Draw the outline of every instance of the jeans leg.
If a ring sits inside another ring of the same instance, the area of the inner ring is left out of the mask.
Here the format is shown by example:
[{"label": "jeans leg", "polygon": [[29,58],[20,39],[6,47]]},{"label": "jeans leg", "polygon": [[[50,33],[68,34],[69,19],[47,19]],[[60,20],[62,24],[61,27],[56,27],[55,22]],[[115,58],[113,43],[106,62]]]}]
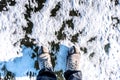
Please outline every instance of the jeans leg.
[{"label": "jeans leg", "polygon": [[68,80],[82,80],[82,72],[80,71],[75,71],[67,70],[64,74],[65,79]]},{"label": "jeans leg", "polygon": [[37,80],[57,80],[56,76],[51,69],[45,68],[47,69],[44,69],[40,70],[38,76],[37,75]]}]

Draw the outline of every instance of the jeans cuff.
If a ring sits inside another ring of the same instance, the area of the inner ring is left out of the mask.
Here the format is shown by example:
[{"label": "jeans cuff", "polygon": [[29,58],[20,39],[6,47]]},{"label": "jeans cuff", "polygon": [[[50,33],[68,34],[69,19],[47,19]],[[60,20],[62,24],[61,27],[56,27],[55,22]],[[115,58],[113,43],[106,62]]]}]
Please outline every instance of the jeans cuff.
[{"label": "jeans cuff", "polygon": [[80,73],[79,77],[80,76],[81,77],[82,76],[82,72],[79,70],[67,70],[64,74],[65,79],[68,80],[69,79],[71,75],[78,73]]},{"label": "jeans cuff", "polygon": [[45,69],[41,69],[38,74],[38,76],[45,76],[52,77],[56,78],[56,76],[51,68],[43,68]]}]

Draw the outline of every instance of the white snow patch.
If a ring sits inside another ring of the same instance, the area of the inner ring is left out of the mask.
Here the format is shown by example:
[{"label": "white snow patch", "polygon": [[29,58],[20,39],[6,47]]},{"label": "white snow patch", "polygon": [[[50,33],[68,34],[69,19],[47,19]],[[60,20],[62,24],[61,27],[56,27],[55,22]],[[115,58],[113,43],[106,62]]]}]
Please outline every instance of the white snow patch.
[{"label": "white snow patch", "polygon": [[[41,46],[42,44],[46,45],[50,48],[49,42],[53,41],[58,42],[60,42],[60,48],[58,52],[56,53],[57,61],[56,59],[55,71],[57,71],[61,70],[65,71],[66,57],[68,48],[72,45],[75,44],[70,41],[71,37],[70,35],[73,35],[82,31],[82,34],[79,34],[78,41],[79,42],[76,42],[79,46],[87,49],[87,53],[84,53],[84,51],[81,51],[81,69],[83,76],[83,80],[115,80],[119,80],[120,78],[120,46],[120,24],[119,22],[116,28],[112,25],[117,23],[117,19],[112,21],[111,17],[118,17],[119,21],[120,19],[120,3],[116,6],[114,6],[114,2],[111,3],[110,0],[48,0],[44,4],[45,6],[39,11],[35,13],[31,11],[31,18],[28,19],[33,23],[33,27],[32,32],[29,36],[30,38],[34,38],[36,41],[37,45]],[[39,72],[34,68],[34,63],[35,59],[31,59],[31,56],[34,52],[32,48],[24,47],[20,47],[20,42],[23,37],[24,39],[25,33],[22,28],[27,26],[27,22],[25,19],[24,15],[26,10],[25,5],[25,4],[29,4],[29,0],[16,0],[16,4],[13,6],[8,6],[7,4],[8,11],[4,11],[0,12],[0,55],[0,69],[1,69],[2,69],[3,65],[5,65],[7,70],[12,72],[17,76],[15,80],[28,80],[28,77],[26,77],[26,73],[30,71],[32,71],[35,73]],[[67,24],[63,31],[67,35],[66,39],[62,40],[58,40],[55,34],[56,31],[59,31],[64,21],[71,19],[72,18],[73,19],[74,27],[76,28],[72,29],[68,28]],[[61,5],[61,7],[57,13],[58,14],[54,17],[50,17],[50,13],[51,11],[59,1],[60,1]],[[81,16],[78,17],[74,16],[69,16],[69,11],[73,9],[78,11]],[[104,48],[107,43],[111,44],[110,45],[108,53],[105,52]],[[33,4],[31,0],[30,1],[32,8],[37,7],[37,3],[33,0]],[[88,42],[89,39],[96,36],[96,40],[92,41],[93,42]],[[90,53],[95,52],[94,56],[90,58]],[[5,74],[2,70],[0,70],[0,74]],[[35,80],[35,77],[32,77],[33,80]],[[79,2],[83,2],[83,4],[81,3]]]}]

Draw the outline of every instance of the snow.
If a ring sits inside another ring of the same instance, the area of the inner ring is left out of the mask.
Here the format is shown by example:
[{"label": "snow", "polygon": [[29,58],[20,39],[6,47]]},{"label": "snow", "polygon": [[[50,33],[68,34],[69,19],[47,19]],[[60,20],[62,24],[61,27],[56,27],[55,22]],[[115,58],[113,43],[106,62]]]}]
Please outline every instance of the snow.
[{"label": "snow", "polygon": [[[75,44],[79,45],[79,46],[81,50],[81,65],[81,69],[83,76],[83,80],[119,80],[120,78],[120,0],[115,0],[119,2],[116,6],[114,0],[59,0],[46,0],[44,4],[43,8],[38,11],[34,12],[35,8],[39,6],[35,0],[15,0],[16,4],[12,6],[7,3],[7,4],[6,8],[4,7],[4,11],[0,11],[0,55],[1,53],[0,60],[0,71],[1,77],[3,77],[7,74],[7,70],[8,71],[12,72],[15,76],[16,80],[29,80],[31,77],[31,80],[35,80],[36,75],[37,75],[39,70],[36,70],[34,67],[35,62],[37,58],[31,58],[34,52],[35,55],[37,53],[34,51],[36,46],[39,46],[44,45],[48,47],[51,53],[52,51],[53,53],[54,57],[56,57],[54,71],[58,71],[62,70],[64,72],[66,67],[65,64],[66,64],[66,60],[67,52],[70,47]],[[49,16],[52,14],[51,12],[55,7],[58,3],[59,2],[60,2],[60,6],[59,10],[56,11],[56,16]],[[33,24],[31,32],[32,33],[27,33],[27,30],[23,30],[28,27],[28,23],[30,23],[30,20]],[[74,8],[74,11],[79,11],[77,12],[81,14],[78,16],[70,16],[69,12],[73,10]],[[27,13],[26,10],[28,9],[24,6],[29,4],[30,2],[30,7],[34,10]],[[66,22],[72,19],[72,23],[68,24]],[[58,51],[55,45],[56,44],[59,44],[59,48]],[[61,36],[64,38],[59,38],[61,37],[60,33],[67,35],[65,36]],[[74,29],[70,28],[73,22],[74,28]],[[30,18],[28,15],[26,19],[25,13],[26,14],[30,14]],[[27,44],[26,42],[32,43],[32,45],[32,46]],[[25,37],[26,34],[29,39],[28,41]],[[79,34],[76,38],[75,34]],[[35,76],[30,77],[31,74]],[[53,41],[55,44],[52,44]],[[52,46],[54,49],[52,50]],[[32,41],[34,38],[33,43]],[[1,3],[2,0],[0,0]]]}]

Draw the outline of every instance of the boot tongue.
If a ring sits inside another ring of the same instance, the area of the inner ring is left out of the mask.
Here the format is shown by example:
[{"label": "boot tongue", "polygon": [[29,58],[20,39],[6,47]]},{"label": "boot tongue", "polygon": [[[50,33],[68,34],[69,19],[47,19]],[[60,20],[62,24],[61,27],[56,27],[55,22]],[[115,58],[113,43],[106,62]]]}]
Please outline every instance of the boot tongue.
[{"label": "boot tongue", "polygon": [[75,47],[73,46],[69,49],[69,53],[70,55],[75,53],[76,51],[75,52]]},{"label": "boot tongue", "polygon": [[79,47],[75,46],[72,46],[69,50],[69,54],[71,55],[72,54],[76,54],[80,52],[80,51]]},{"label": "boot tongue", "polygon": [[47,53],[49,53],[49,51],[47,47],[43,46],[41,46],[38,50],[38,54]]}]

